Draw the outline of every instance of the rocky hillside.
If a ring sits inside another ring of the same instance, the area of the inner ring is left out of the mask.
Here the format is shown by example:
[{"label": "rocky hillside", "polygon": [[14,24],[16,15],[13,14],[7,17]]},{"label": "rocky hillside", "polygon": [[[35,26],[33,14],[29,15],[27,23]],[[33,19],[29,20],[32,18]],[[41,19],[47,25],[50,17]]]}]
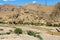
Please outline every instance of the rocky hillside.
[{"label": "rocky hillside", "polygon": [[14,5],[4,4],[5,5],[0,5],[0,22],[13,22],[17,23],[22,21],[23,22],[27,22],[32,23],[30,22],[39,23],[53,22],[60,22],[60,3],[58,3],[58,4],[50,6],[47,6],[39,4],[26,4],[18,6]]}]

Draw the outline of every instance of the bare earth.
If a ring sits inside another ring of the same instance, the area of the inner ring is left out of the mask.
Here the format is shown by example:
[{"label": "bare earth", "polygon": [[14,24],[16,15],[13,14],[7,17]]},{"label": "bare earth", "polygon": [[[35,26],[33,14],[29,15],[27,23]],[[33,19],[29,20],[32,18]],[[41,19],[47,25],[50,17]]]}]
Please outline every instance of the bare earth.
[{"label": "bare earth", "polygon": [[[57,28],[55,27],[48,27],[42,26],[44,27],[40,26],[38,27],[37,25],[36,27],[32,26],[34,27],[30,26],[28,28],[28,25],[24,26],[17,26],[15,27],[22,28],[24,31],[31,30],[35,32],[39,33],[39,36],[40,34],[43,39],[44,40],[60,40],[60,36],[56,35],[52,35],[47,33],[48,29],[50,30],[48,31],[57,32],[55,29]],[[32,36],[30,36],[26,34],[20,34],[19,36],[15,34],[11,34],[9,35],[0,35],[0,40],[39,40],[39,39]],[[8,31],[9,30],[14,30],[16,28],[8,27],[2,27],[1,25],[0,29],[4,29],[4,31],[0,31],[0,34],[2,32],[3,33]],[[44,29],[44,30],[43,31],[43,29]]]},{"label": "bare earth", "polygon": [[4,36],[0,35],[0,40],[38,40],[38,38],[35,38],[35,37],[24,34],[19,35],[19,36],[15,34],[12,34],[8,35],[2,35]]}]

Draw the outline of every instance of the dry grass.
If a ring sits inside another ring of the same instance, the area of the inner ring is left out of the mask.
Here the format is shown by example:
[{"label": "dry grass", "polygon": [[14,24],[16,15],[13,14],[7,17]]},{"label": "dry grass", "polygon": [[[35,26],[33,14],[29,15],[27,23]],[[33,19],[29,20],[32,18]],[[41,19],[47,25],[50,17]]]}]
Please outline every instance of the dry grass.
[{"label": "dry grass", "polygon": [[60,36],[60,32],[56,32],[48,31],[47,33],[51,35],[53,35]]}]

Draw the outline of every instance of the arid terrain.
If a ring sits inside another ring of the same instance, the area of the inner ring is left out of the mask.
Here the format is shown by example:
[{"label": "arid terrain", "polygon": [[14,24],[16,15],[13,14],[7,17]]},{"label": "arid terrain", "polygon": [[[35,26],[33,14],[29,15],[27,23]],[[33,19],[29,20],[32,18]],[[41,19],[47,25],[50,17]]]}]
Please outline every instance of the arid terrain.
[{"label": "arid terrain", "polygon": [[44,5],[40,4],[26,4],[18,6],[14,5],[4,4],[5,5],[0,5],[0,21],[3,22],[12,22],[19,23],[21,20],[23,23],[27,22],[32,23],[30,22],[37,23],[44,23],[48,22],[55,23],[60,23],[60,3],[57,3],[57,4],[49,6]]},{"label": "arid terrain", "polygon": [[58,3],[54,5],[48,6],[40,4],[33,4],[29,3],[31,4],[26,4],[18,6],[9,4],[0,5],[0,40],[60,40],[60,3]]},{"label": "arid terrain", "polygon": [[19,34],[19,35],[13,33],[9,34],[6,34],[0,35],[0,40],[39,40],[41,39],[31,36],[30,36],[25,33],[29,30],[30,30],[36,33],[37,34],[39,34],[43,39],[44,40],[60,40],[60,32],[56,32],[58,31],[55,29],[59,27],[52,27],[40,26],[36,26],[32,25],[34,26],[30,25],[24,25],[26,26],[20,25],[12,25],[14,26],[10,25],[12,26],[8,25],[10,26],[6,25],[8,26],[4,25],[5,26],[0,25],[0,29],[3,29],[3,31],[0,30],[0,33],[5,33],[10,31],[8,30],[14,30],[16,28],[21,28],[23,30],[23,34]]}]

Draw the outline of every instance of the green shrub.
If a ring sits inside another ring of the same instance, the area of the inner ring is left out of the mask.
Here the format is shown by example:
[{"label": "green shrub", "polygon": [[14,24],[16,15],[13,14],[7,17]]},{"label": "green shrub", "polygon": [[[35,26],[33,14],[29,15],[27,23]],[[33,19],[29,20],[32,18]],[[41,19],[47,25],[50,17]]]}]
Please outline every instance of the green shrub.
[{"label": "green shrub", "polygon": [[40,23],[40,25],[46,25],[44,23]]},{"label": "green shrub", "polygon": [[55,27],[56,27],[60,26],[57,24],[52,25]]},{"label": "green shrub", "polygon": [[3,29],[0,29],[0,31],[3,31]]},{"label": "green shrub", "polygon": [[36,33],[32,31],[28,31],[27,33],[28,35],[36,37],[40,39],[40,40],[44,40],[43,39],[40,35],[36,35]]},{"label": "green shrub", "polygon": [[36,37],[36,33],[35,33],[32,31],[28,31],[27,33],[28,35]]},{"label": "green shrub", "polygon": [[12,22],[9,22],[9,24],[12,24]]},{"label": "green shrub", "polygon": [[39,26],[43,26],[45,24],[43,23],[35,23],[31,22],[30,24],[32,25]]},{"label": "green shrub", "polygon": [[32,22],[29,24],[38,26],[40,24],[38,23],[34,23]]},{"label": "green shrub", "polygon": [[28,22],[23,23],[24,25],[29,24],[31,23]]},{"label": "green shrub", "polygon": [[11,33],[9,32],[4,33],[9,35]]},{"label": "green shrub", "polygon": [[2,24],[7,24],[5,22],[1,21],[0,22]]},{"label": "green shrub", "polygon": [[18,28],[17,27],[14,31],[14,33],[20,35],[18,34],[22,34],[22,29]]},{"label": "green shrub", "polygon": [[52,26],[52,23],[47,22],[46,25],[47,26]]},{"label": "green shrub", "polygon": [[13,24],[17,24],[14,20],[13,23]]},{"label": "green shrub", "polygon": [[41,40],[43,40],[43,38],[39,35],[37,35],[35,36]]},{"label": "green shrub", "polygon": [[23,21],[19,21],[18,24],[23,24]]},{"label": "green shrub", "polygon": [[34,23],[32,22],[29,24],[34,25]]},{"label": "green shrub", "polygon": [[9,30],[9,32],[14,32],[11,30]]},{"label": "green shrub", "polygon": [[10,33],[14,31],[10,30],[8,30],[10,31],[5,33],[5,34],[9,34],[7,35],[12,34]]},{"label": "green shrub", "polygon": [[40,25],[40,23],[35,23],[36,26]]}]

